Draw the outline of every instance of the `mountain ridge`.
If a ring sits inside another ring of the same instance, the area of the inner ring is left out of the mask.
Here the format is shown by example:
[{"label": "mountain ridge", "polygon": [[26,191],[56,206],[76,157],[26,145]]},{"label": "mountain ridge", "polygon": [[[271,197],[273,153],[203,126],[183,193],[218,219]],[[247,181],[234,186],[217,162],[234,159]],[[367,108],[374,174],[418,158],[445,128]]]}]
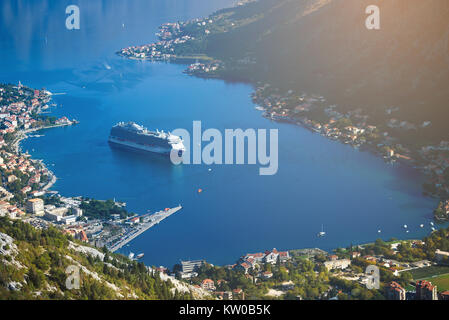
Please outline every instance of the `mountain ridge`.
[{"label": "mountain ridge", "polygon": [[[41,230],[19,220],[11,220],[5,217],[0,217],[0,299],[34,299],[81,300],[85,299],[104,300],[135,300],[146,299],[154,300],[165,299],[203,299],[209,297],[208,293],[164,274],[159,273],[153,268],[148,268],[142,263],[131,260],[124,256],[95,248],[89,246],[76,240],[53,227]],[[80,287],[71,289],[67,287],[67,279],[74,274],[73,269],[79,270],[80,280]]]},{"label": "mountain ridge", "polygon": [[368,16],[365,12],[366,7],[373,4],[373,0],[306,0],[302,1],[286,0],[260,0],[245,6],[219,11],[212,16],[227,14],[229,20],[239,22],[252,16],[255,20],[226,32],[210,35],[206,40],[205,53],[219,59],[235,61],[249,56],[255,59],[255,65],[240,73],[246,75],[250,69],[250,81],[265,81],[286,89],[310,90],[322,94],[342,107],[347,109],[359,107],[363,108],[375,118],[382,118],[385,107],[397,107],[403,109],[399,114],[402,119],[420,124],[424,121],[431,121],[433,129],[420,132],[433,142],[449,134],[446,123],[448,112],[449,91],[447,85],[449,78],[449,2],[442,0],[380,0],[375,3],[380,8],[380,30],[367,30],[365,20]]}]

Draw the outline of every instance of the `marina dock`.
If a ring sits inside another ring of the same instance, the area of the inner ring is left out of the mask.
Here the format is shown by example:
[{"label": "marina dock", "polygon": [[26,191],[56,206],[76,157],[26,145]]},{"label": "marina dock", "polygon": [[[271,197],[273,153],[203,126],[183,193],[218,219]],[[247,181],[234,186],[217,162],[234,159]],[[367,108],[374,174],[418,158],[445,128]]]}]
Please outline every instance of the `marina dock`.
[{"label": "marina dock", "polygon": [[123,236],[118,242],[114,243],[110,246],[107,246],[109,251],[114,252],[118,250],[143,233],[155,225],[159,223],[173,214],[182,209],[181,205],[170,209],[162,210],[153,214],[149,214],[138,216],[141,222],[137,226],[132,228],[132,230]]}]

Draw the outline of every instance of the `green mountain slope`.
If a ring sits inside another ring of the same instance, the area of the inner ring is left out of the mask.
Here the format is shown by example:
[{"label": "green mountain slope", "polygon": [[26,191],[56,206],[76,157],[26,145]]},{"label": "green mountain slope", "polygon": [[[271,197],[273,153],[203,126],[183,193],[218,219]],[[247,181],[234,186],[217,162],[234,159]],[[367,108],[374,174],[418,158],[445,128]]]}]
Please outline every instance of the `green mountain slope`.
[{"label": "green mountain slope", "polygon": [[213,33],[205,40],[204,53],[223,60],[235,62],[249,56],[255,63],[233,70],[234,76],[254,81],[266,81],[286,89],[309,90],[323,95],[344,108],[361,107],[374,118],[384,120],[386,107],[400,107],[398,118],[420,125],[425,121],[432,121],[431,127],[417,131],[416,138],[424,138],[430,142],[449,136],[447,121],[449,114],[447,102],[449,98],[449,3],[445,0],[381,0],[376,2],[380,9],[381,30],[369,30],[365,27],[366,7],[374,2],[370,0],[260,0],[249,5],[218,11],[213,17],[225,17],[233,27],[223,32]]},{"label": "green mountain slope", "polygon": [[[195,297],[189,292],[185,291],[181,293],[176,290],[180,285],[175,285],[165,276],[161,278],[157,272],[151,273],[143,263],[139,263],[117,254],[106,253],[80,243],[63,234],[59,230],[52,228],[45,230],[36,229],[29,224],[19,221],[12,221],[3,217],[0,220],[0,299],[147,299],[189,299]],[[66,268],[72,266],[79,270],[80,278],[80,284],[79,289],[68,289],[66,285],[67,277],[75,273],[70,272],[66,275]]]}]

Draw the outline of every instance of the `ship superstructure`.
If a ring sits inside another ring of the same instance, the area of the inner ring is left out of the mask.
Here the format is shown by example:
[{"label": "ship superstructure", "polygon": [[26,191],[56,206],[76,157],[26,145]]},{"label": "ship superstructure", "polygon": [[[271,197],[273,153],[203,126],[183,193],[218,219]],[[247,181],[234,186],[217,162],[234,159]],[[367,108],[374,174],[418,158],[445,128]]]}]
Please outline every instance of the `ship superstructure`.
[{"label": "ship superstructure", "polygon": [[185,149],[182,139],[178,136],[174,135],[169,132],[159,131],[160,130],[151,131],[144,127],[133,122],[121,122],[112,127],[108,142],[135,149],[169,155],[173,150],[177,152],[180,157],[185,150]]}]

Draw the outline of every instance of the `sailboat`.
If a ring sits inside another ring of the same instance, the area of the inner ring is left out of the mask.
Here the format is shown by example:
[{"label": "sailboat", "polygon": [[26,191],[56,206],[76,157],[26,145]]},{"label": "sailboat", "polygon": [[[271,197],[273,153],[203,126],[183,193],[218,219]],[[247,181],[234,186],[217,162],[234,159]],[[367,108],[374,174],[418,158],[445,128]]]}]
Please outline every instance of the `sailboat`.
[{"label": "sailboat", "polygon": [[319,232],[317,236],[320,237],[324,237],[326,234],[326,232],[324,232],[324,229],[322,224],[321,232]]}]

